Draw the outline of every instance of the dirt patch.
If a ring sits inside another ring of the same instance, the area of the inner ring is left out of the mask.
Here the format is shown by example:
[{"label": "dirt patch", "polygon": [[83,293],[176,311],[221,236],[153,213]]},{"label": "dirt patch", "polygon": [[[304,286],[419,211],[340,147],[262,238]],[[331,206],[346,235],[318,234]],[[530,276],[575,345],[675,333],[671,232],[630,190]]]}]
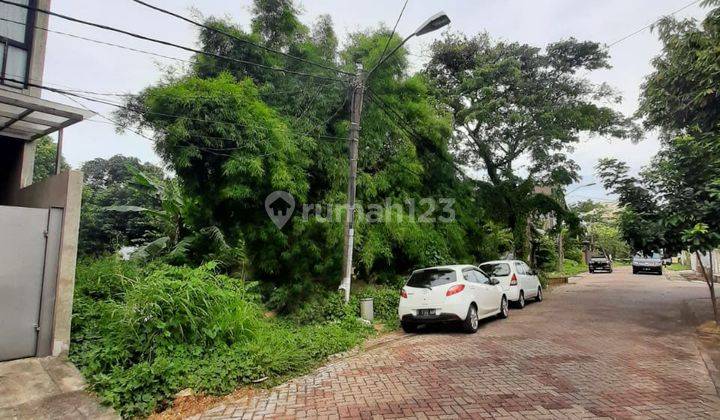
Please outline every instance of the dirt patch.
[{"label": "dirt patch", "polygon": [[148,418],[151,420],[169,420],[182,419],[199,414],[224,403],[231,403],[246,398],[250,398],[262,391],[251,388],[240,388],[230,394],[223,396],[193,395],[179,397],[174,400],[172,406],[163,412],[153,414]]},{"label": "dirt patch", "polygon": [[717,325],[715,321],[708,321],[697,327],[697,332],[703,336],[703,338],[720,340],[720,326]]}]

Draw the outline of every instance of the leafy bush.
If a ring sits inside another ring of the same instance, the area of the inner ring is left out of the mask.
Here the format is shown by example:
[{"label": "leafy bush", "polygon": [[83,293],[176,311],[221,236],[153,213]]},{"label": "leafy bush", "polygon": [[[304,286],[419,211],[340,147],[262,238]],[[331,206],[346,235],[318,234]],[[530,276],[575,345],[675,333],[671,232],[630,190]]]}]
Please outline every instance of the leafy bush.
[{"label": "leafy bush", "polygon": [[352,296],[350,304],[352,308],[357,308],[357,314],[359,317],[360,309],[360,299],[365,298],[373,298],[374,318],[387,324],[394,325],[398,323],[398,308],[400,297],[400,288],[385,286],[366,286]]},{"label": "leafy bush", "polygon": [[340,299],[337,313],[329,310],[322,318],[333,321],[300,327],[286,320],[265,318],[255,284],[217,274],[214,262],[195,268],[154,264],[143,266],[113,258],[105,258],[94,261],[83,261],[78,268],[70,357],[78,366],[103,402],[113,406],[124,417],[144,416],[167,404],[178,390],[190,387],[198,391],[214,394],[230,392],[238,386],[267,376],[271,384],[287,376],[306,371],[329,355],[356,346],[371,330],[357,321]]}]

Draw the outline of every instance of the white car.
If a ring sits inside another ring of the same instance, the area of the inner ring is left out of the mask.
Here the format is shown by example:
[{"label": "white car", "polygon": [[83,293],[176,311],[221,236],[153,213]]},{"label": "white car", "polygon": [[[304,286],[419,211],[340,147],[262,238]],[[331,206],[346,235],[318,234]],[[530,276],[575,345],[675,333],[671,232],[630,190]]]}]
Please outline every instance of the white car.
[{"label": "white car", "polygon": [[407,332],[414,332],[419,325],[433,323],[461,322],[464,330],[470,333],[477,331],[480,319],[497,315],[501,318],[508,317],[508,301],[497,279],[492,279],[475,266],[467,265],[452,265],[427,268],[414,271],[402,289],[398,312],[402,327]]},{"label": "white car", "polygon": [[527,299],[533,298],[537,301],[542,301],[543,297],[542,288],[537,275],[525,262],[518,260],[498,260],[496,261],[490,261],[480,264],[480,268],[490,276],[498,279],[505,295],[507,296],[509,301],[514,303],[520,309],[524,308]]}]

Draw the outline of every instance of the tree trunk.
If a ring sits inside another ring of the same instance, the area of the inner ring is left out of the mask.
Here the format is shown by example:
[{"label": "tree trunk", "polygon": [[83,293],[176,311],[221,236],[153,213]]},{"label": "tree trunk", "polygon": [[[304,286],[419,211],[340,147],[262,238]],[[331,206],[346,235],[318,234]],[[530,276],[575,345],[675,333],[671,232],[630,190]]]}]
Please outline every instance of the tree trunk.
[{"label": "tree trunk", "polygon": [[564,268],[564,259],[563,238],[562,225],[559,226],[559,231],[557,239],[557,271],[562,272]]},{"label": "tree trunk", "polygon": [[714,319],[717,326],[720,326],[720,321],[718,315],[718,311],[714,288],[714,282],[712,270],[712,249],[710,252],[710,269],[711,271],[709,276],[702,262],[700,251],[696,251],[696,256],[702,272],[710,291],[711,300],[713,308]]}]

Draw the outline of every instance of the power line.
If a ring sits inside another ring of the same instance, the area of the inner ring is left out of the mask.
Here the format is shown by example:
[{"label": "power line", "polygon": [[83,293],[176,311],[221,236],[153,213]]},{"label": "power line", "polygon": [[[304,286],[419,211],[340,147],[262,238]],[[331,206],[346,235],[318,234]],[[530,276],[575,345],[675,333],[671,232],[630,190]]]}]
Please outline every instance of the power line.
[{"label": "power line", "polygon": [[121,29],[102,24],[95,23],[31,6],[13,2],[6,0],[0,0],[0,3],[2,3],[19,7],[53,16],[73,22],[97,28],[122,34],[143,40],[160,44],[211,57],[230,61],[241,64],[254,66],[265,69],[289,74],[326,80],[343,81],[337,78],[306,73],[283,68],[275,67],[250,61],[229,57],[214,53],[200,50],[174,43],[131,32]]},{"label": "power line", "polygon": [[651,27],[666,17],[672,16],[698,3],[703,0],[695,0],[690,3],[657,19],[651,23],[623,37],[607,45],[608,49],[636,35]]},{"label": "power line", "polygon": [[140,0],[133,0],[134,2],[157,11],[174,17],[194,25],[231,38],[248,45],[273,53],[308,64],[312,65],[335,72],[353,76],[354,74],[340,69],[310,60],[292,55],[281,51],[276,50],[266,46],[252,42],[246,39],[241,38],[231,33],[213,27],[194,20],[179,14],[159,7]]},{"label": "power line", "polygon": [[[127,50],[140,53],[177,61],[187,63],[191,63],[190,60],[174,57],[135,48],[100,40],[60,31],[55,30],[35,25],[34,28],[40,30],[86,41],[103,45]],[[25,26],[26,22],[21,22],[10,19],[4,17],[0,17],[0,21],[3,21]]]},{"label": "power line", "polygon": [[[91,109],[73,98],[73,97],[125,109],[136,112],[132,108],[111,102],[83,96],[75,93],[56,88],[30,83],[27,85],[34,87],[50,91],[64,96],[87,110],[92,112],[103,118],[114,125],[121,126],[121,124],[100,112]],[[203,150],[214,152],[240,150],[245,147],[237,147],[215,148],[204,146],[200,146],[186,142],[187,145]],[[147,113],[158,114],[171,117],[182,118],[210,123],[215,123],[234,124],[227,122],[197,119],[184,116],[146,111]],[[217,140],[223,140],[236,142],[240,139],[223,137],[202,135],[194,135],[191,137],[203,138]],[[154,142],[155,140],[143,134],[128,127],[124,127],[128,130],[146,139]],[[346,139],[333,136],[318,135],[317,138],[346,140]],[[334,117],[345,104],[345,101],[332,116],[325,122],[324,126]],[[262,157],[271,155],[280,152],[281,150],[257,156]],[[304,133],[300,133],[300,137],[307,137],[310,133],[309,130]],[[21,83],[21,81],[7,78],[6,80],[17,83]],[[97,123],[103,123],[102,121],[88,120]],[[292,133],[289,129],[285,133]],[[224,156],[230,156],[225,153]],[[261,127],[252,127],[255,128],[263,128]],[[265,129],[266,132],[271,130]]]},{"label": "power line", "polygon": [[378,61],[378,63],[382,62],[385,57],[384,57],[389,47],[389,45],[396,31],[398,25],[402,17],[407,5],[409,0],[405,0],[404,4],[398,17],[396,21],[392,31],[387,41]]},{"label": "power line", "polygon": [[[259,130],[267,133],[273,130],[261,126],[255,127],[235,122],[213,120],[209,120],[173,114],[138,109],[131,107],[106,100],[99,99],[81,95],[67,90],[51,87],[33,83],[27,83],[29,86],[38,88],[66,96],[70,96],[105,105],[127,110],[133,112],[145,113],[155,115],[201,122],[211,124],[224,124],[236,127],[244,127],[253,131]],[[196,137],[201,137],[215,139],[237,141],[237,139],[199,135]],[[9,78],[5,79],[15,83],[22,83],[22,81]],[[283,130],[286,134],[291,134],[294,132],[291,129],[287,128]]]}]

